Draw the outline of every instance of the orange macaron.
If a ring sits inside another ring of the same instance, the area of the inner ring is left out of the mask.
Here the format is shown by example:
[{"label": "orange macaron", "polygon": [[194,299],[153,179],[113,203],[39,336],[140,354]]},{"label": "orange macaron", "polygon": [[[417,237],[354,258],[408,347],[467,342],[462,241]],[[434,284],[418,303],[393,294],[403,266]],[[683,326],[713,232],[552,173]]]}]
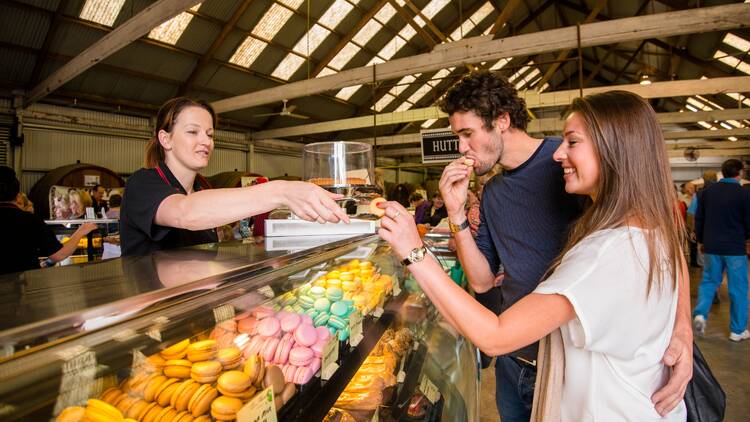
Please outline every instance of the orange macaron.
[{"label": "orange macaron", "polygon": [[210,360],[215,358],[217,350],[217,344],[216,340],[203,340],[190,344],[187,350],[187,359],[192,362],[196,362]]},{"label": "orange macaron", "polygon": [[224,421],[234,420],[238,411],[242,408],[243,404],[241,399],[224,396],[220,396],[213,401],[211,405],[211,415],[215,420]]},{"label": "orange macaron", "polygon": [[98,422],[121,421],[124,419],[122,413],[115,407],[103,401],[96,399],[89,399],[84,413],[84,419],[93,422]]},{"label": "orange macaron", "polygon": [[190,377],[192,362],[188,360],[180,359],[178,360],[170,360],[165,363],[164,370],[164,375],[171,378],[176,378],[185,379]]},{"label": "orange macaron", "polygon": [[173,360],[180,359],[184,358],[187,352],[187,349],[190,344],[190,339],[186,339],[166,348],[159,353],[166,360]]},{"label": "orange macaron", "polygon": [[202,415],[208,412],[211,403],[218,395],[218,391],[209,384],[202,384],[188,402],[188,409],[192,414],[195,417]]},{"label": "orange macaron", "polygon": [[215,382],[222,371],[223,367],[219,361],[210,360],[208,361],[202,361],[194,363],[191,368],[191,378],[200,383],[209,384]]},{"label": "orange macaron", "polygon": [[371,201],[369,205],[369,209],[370,213],[377,216],[377,217],[381,217],[385,215],[385,209],[380,208],[378,205],[381,203],[386,202],[386,199],[381,197],[377,197]]},{"label": "orange macaron", "polygon": [[219,349],[216,354],[216,358],[222,365],[224,370],[228,370],[235,369],[241,364],[242,352],[239,348],[235,347],[229,347],[227,348]]}]

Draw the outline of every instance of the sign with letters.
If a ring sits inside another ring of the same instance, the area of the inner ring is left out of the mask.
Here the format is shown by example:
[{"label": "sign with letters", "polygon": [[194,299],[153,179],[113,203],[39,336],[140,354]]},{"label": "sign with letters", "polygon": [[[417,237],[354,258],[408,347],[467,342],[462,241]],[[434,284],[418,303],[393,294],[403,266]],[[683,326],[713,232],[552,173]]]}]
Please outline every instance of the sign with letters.
[{"label": "sign with letters", "polygon": [[422,163],[440,163],[449,162],[460,157],[459,148],[459,141],[458,136],[451,132],[450,128],[445,128],[441,129],[436,129],[424,130],[420,131],[421,137]]}]

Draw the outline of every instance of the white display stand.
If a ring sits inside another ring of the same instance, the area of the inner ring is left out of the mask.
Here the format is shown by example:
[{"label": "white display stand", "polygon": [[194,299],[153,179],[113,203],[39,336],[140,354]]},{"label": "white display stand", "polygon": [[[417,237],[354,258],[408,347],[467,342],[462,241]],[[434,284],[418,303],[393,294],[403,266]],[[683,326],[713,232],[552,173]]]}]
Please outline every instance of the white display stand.
[{"label": "white display stand", "polygon": [[281,219],[277,220],[269,219],[265,221],[265,237],[305,236],[338,235],[375,234],[379,227],[379,221],[351,219],[349,224],[341,222],[336,224],[330,223],[323,224],[296,219]]}]

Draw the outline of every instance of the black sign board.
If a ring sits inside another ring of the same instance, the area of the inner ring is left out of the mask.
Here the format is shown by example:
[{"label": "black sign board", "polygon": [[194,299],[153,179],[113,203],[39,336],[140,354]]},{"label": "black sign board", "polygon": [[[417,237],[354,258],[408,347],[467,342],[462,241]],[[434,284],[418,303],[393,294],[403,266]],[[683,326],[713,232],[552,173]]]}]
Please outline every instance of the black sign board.
[{"label": "black sign board", "polygon": [[458,136],[453,133],[449,128],[443,129],[421,130],[422,163],[438,163],[449,162],[460,157],[459,148],[459,141]]}]

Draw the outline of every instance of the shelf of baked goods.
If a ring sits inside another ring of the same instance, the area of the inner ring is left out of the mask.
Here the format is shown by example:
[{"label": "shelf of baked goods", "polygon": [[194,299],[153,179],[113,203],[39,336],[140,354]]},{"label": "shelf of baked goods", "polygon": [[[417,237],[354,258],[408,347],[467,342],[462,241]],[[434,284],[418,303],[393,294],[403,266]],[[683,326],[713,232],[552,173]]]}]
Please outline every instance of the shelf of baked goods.
[{"label": "shelf of baked goods", "polygon": [[383,333],[394,321],[405,295],[398,295],[398,267],[383,245],[375,240],[342,249],[343,253],[369,251],[370,256],[359,259],[344,256],[300,269],[298,265],[290,265],[225,286],[96,331],[0,362],[0,420],[57,418],[63,420],[130,417],[137,420],[177,420],[176,416],[211,416],[220,420],[230,420],[239,412],[258,408],[258,403],[247,404],[270,396],[281,420],[309,420],[309,409],[322,405],[321,418],[343,389],[361,362]]}]

